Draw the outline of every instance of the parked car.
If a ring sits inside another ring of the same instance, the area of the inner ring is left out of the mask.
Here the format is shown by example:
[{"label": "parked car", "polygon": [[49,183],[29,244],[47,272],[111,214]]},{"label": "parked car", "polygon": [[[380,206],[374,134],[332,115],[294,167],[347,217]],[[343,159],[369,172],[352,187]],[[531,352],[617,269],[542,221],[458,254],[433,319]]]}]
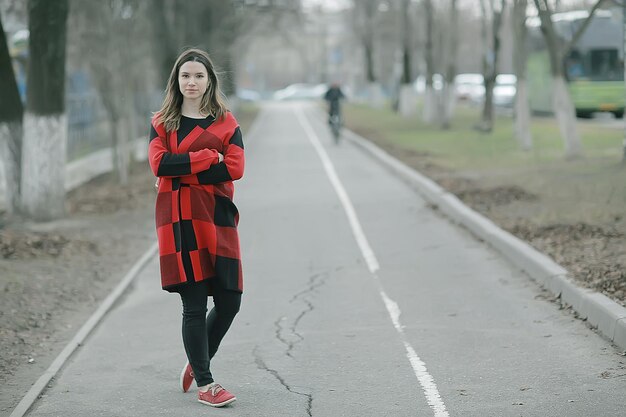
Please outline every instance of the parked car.
[{"label": "parked car", "polygon": [[[416,92],[420,95],[424,93],[426,85],[426,77],[423,75],[419,75],[416,79],[413,85]],[[441,90],[443,86],[444,79],[441,74],[435,73],[437,74],[433,74],[432,80],[433,82],[433,89],[437,91]]]},{"label": "parked car", "polygon": [[240,100],[246,102],[255,102],[260,100],[261,96],[259,92],[253,90],[247,89],[238,89],[236,95]]},{"label": "parked car", "polygon": [[493,92],[493,102],[495,106],[513,108],[516,94],[516,76],[513,74],[499,74],[496,78],[496,83]]},{"label": "parked car", "polygon": [[[494,106],[501,107],[512,108],[514,104],[516,92],[516,76],[513,74],[500,74],[497,75],[495,84],[493,90],[493,102]],[[469,95],[469,100],[474,103],[478,104],[482,104],[484,101],[485,92],[484,85],[474,87]]]},{"label": "parked car", "polygon": [[273,95],[274,100],[296,100],[319,99],[325,94],[328,88],[326,84],[316,84],[318,85],[302,83],[295,84],[292,84],[282,89],[277,91]]},{"label": "parked car", "polygon": [[481,101],[484,94],[484,82],[483,75],[478,73],[462,73],[455,76],[455,85],[456,99],[464,101],[472,101],[477,102]]}]

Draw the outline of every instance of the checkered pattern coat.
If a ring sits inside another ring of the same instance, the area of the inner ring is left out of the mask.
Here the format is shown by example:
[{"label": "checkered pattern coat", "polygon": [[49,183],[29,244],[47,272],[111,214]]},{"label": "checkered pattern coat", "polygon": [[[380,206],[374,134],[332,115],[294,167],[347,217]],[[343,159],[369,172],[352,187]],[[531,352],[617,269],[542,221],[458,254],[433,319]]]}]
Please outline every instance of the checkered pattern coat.
[{"label": "checkered pattern coat", "polygon": [[[241,258],[237,228],[239,217],[238,211],[233,201],[234,188],[233,181],[242,177],[244,169],[244,149],[241,132],[237,122],[231,113],[227,113],[224,119],[216,120],[210,116],[205,119],[193,119],[182,116],[179,131],[167,132],[156,116],[152,118],[149,148],[149,163],[154,174],[159,178],[155,220],[159,250],[162,288],[168,291],[175,291],[188,282],[218,279],[223,289],[243,291]],[[224,154],[224,160],[219,163],[218,152]]]}]

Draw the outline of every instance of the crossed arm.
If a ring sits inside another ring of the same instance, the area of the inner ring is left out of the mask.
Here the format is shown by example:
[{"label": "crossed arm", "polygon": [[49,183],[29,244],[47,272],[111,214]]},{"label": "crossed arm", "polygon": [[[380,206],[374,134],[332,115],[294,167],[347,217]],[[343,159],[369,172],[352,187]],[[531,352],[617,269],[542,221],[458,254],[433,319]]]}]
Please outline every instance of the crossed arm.
[{"label": "crossed arm", "polygon": [[244,162],[243,144],[239,127],[237,127],[227,143],[223,155],[214,149],[204,149],[197,151],[177,154],[169,152],[165,144],[165,133],[162,125],[157,127],[153,124],[151,128],[149,150],[149,160],[152,172],[159,178],[180,178],[182,183],[199,184],[217,184],[238,179],[243,176]]}]

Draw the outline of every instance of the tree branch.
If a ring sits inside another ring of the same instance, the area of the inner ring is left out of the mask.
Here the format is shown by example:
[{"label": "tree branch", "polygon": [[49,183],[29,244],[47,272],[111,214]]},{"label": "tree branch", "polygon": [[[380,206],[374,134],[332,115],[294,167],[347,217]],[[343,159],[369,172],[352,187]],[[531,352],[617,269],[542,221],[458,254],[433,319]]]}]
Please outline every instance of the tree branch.
[{"label": "tree branch", "polygon": [[597,1],[589,13],[589,15],[583,23],[578,29],[572,38],[569,43],[568,42],[563,50],[562,56],[567,56],[572,48],[580,38],[589,25],[593,16],[595,12],[599,7],[605,0],[597,0]]}]

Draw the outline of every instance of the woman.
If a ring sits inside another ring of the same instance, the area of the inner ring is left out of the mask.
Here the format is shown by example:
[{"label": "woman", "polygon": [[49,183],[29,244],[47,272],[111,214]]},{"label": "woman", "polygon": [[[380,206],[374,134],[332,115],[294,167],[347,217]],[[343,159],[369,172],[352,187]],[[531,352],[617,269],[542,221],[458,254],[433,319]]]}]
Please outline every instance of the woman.
[{"label": "woman", "polygon": [[[236,397],[215,382],[210,370],[210,363],[239,309],[243,290],[239,243],[237,228],[239,217],[237,209],[232,200],[234,191],[233,181],[242,177],[244,168],[244,154],[242,136],[236,120],[223,103],[216,72],[207,53],[197,49],[188,49],[179,56],[168,79],[163,106],[152,119],[149,149],[149,160],[152,171],[157,176],[156,223],[159,250],[162,289],[180,294],[183,308],[182,337],[188,360],[181,373],[180,381],[183,392],[188,392],[194,378],[199,389],[198,398],[201,402],[218,408],[235,401]],[[213,295],[214,307],[206,317],[207,297]]]}]

